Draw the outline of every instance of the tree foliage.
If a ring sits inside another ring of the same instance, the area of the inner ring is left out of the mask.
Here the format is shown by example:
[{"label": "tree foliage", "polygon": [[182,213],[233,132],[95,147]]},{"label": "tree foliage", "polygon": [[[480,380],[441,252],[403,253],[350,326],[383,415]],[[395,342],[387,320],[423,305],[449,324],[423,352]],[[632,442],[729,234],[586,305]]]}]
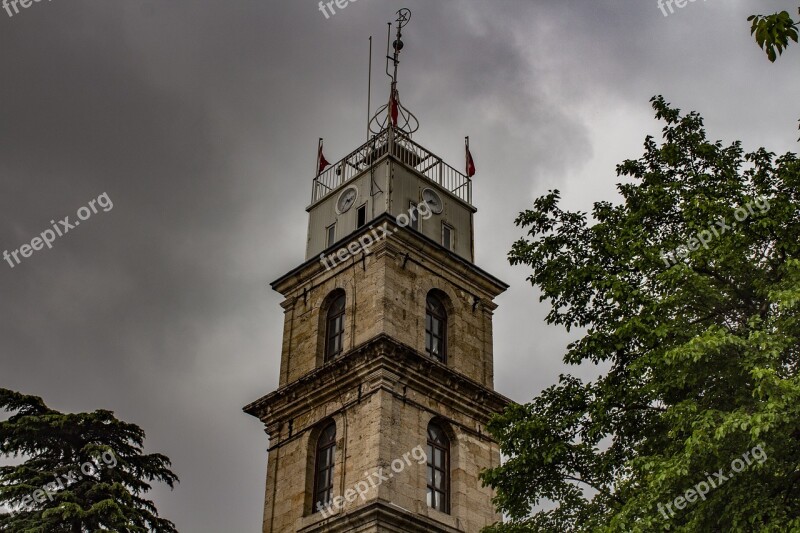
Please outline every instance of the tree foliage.
[{"label": "tree foliage", "polygon": [[159,517],[155,505],[141,496],[151,489],[150,481],[162,481],[172,488],[179,478],[170,470],[170,459],[160,454],[143,455],[142,451],[145,434],[138,426],[120,421],[110,411],[100,410],[89,413],[65,414],[47,407],[41,398],[0,388],[0,408],[13,414],[5,421],[0,423],[0,456],[26,458],[20,465],[0,467],[0,503],[12,508],[12,513],[0,513],[0,531],[37,533],[115,531],[122,533],[146,532],[169,533],[177,531],[171,521]]},{"label": "tree foliage", "polygon": [[[566,374],[527,405],[512,405],[489,425],[508,461],[482,475],[483,481],[498,491],[495,503],[510,521],[487,528],[489,532],[547,531],[638,532],[667,531],[799,531],[800,527],[800,217],[800,162],[793,153],[778,157],[764,148],[745,154],[739,142],[727,146],[707,140],[702,118],[695,113],[683,114],[659,97],[652,99],[657,118],[665,122],[661,144],[648,136],[643,157],[619,164],[621,205],[597,201],[591,214],[561,210],[558,190],[541,197],[515,220],[529,235],[512,245],[510,263],[533,268],[529,280],[551,304],[547,323],[586,330],[582,337],[568,346],[564,361],[571,365],[602,363],[608,372],[588,383]],[[659,510],[714,473],[730,471],[732,462],[758,445],[766,455],[696,501],[670,513]]]},{"label": "tree foliage", "polygon": [[[769,15],[753,15],[747,18],[752,22],[751,29],[751,33],[755,38],[757,43],[766,53],[770,61],[774,62],[777,58],[789,44],[790,40],[798,43],[798,25],[800,25],[800,20],[794,21],[787,11],[782,12]],[[798,11],[800,14],[800,7]]]},{"label": "tree foliage", "polygon": [[758,45],[766,52],[767,56],[771,62],[775,62],[778,56],[782,54],[785,48],[788,47],[790,40],[798,43],[798,22],[794,21],[786,10],[770,15],[753,15],[747,18],[752,22],[751,29],[751,35],[753,35]]}]

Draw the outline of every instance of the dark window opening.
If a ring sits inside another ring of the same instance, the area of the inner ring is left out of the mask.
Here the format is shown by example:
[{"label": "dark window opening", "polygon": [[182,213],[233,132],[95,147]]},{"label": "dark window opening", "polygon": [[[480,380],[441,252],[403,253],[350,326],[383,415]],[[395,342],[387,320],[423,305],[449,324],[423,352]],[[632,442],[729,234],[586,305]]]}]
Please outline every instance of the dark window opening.
[{"label": "dark window opening", "polygon": [[443,363],[446,363],[446,344],[447,314],[444,306],[440,299],[430,293],[426,300],[426,351],[429,356]]},{"label": "dark window opening", "polygon": [[428,454],[427,465],[427,505],[432,508],[444,513],[449,513],[450,487],[449,464],[450,460],[449,453],[450,446],[449,440],[441,427],[432,422],[428,427],[427,450]]},{"label": "dark window opening", "polygon": [[317,442],[315,461],[314,504],[313,512],[316,512],[328,505],[331,502],[334,482],[333,478],[335,462],[336,444],[336,426],[334,422],[330,422],[322,431]]},{"label": "dark window opening", "polygon": [[418,210],[417,203],[411,201],[409,204],[409,216],[411,220],[410,227],[415,230],[419,232],[419,215]]},{"label": "dark window opening", "polygon": [[327,310],[326,323],[326,332],[325,361],[329,361],[339,355],[343,349],[343,343],[346,295],[342,293],[333,300]]},{"label": "dark window opening", "polygon": [[360,228],[366,224],[366,214],[367,208],[366,204],[365,204],[358,208],[357,213],[357,223],[356,228]]}]

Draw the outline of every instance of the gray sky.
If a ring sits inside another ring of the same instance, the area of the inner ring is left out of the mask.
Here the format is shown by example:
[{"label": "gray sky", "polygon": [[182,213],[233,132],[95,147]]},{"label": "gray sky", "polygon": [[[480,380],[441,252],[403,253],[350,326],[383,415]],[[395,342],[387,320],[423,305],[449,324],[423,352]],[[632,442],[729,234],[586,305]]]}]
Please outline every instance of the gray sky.
[{"label": "gray sky", "polygon": [[417,141],[461,168],[464,136],[469,134],[478,172],[474,180],[477,264],[512,285],[495,315],[496,390],[524,402],[557,379],[568,335],[542,322],[548,308],[525,280],[528,270],[507,265],[506,254],[521,233],[512,223],[517,213],[550,188],[560,188],[567,208],[589,210],[596,200],[615,200],[615,164],[641,155],[644,136],[661,132],[648,100],[659,93],[677,106],[703,113],[710,137],[729,142],[740,138],[748,150],[762,145],[776,152],[796,151],[800,48],[792,48],[773,66],[751,40],[746,15],[785,8],[796,14],[798,1],[709,0],[690,3],[665,18],[654,0],[358,0],[326,20],[314,0],[170,0],[57,0],[35,3],[12,17],[0,11],[0,250],[14,250],[67,216],[105,192],[114,203],[14,268],[0,261],[0,386],[42,396],[51,407],[68,411],[107,409],[147,430],[147,451],[168,454],[183,482],[173,491],[161,488],[153,494],[161,513],[189,533],[251,532],[260,531],[267,444],[260,422],[242,413],[240,407],[277,387],[283,313],[269,283],[303,261],[310,187],[317,137],[324,137],[326,158],[336,161],[363,142],[366,101],[367,38],[375,35],[374,108],[389,97],[382,61],[386,24],[401,6],[414,11],[405,33],[399,88],[402,100],[421,120]]}]

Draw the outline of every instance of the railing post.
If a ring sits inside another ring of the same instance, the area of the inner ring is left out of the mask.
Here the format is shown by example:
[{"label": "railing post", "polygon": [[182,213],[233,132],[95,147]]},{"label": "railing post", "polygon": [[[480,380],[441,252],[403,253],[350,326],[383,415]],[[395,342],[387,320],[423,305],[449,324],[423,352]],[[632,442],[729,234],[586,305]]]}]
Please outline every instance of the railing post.
[{"label": "railing post", "polygon": [[311,202],[312,204],[316,202],[317,198],[316,199],[317,183],[317,177],[315,177],[312,181],[312,198]]}]

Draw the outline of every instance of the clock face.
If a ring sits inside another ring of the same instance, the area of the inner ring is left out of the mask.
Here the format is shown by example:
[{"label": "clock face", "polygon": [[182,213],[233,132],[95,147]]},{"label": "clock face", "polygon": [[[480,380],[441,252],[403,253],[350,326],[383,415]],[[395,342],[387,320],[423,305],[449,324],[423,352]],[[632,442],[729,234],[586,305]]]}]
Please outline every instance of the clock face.
[{"label": "clock face", "polygon": [[336,208],[337,206],[337,212],[340,214],[344,213],[350,209],[355,202],[358,196],[358,190],[354,185],[345,189],[340,195],[337,201]]},{"label": "clock face", "polygon": [[424,203],[426,203],[431,212],[435,214],[440,214],[443,210],[443,204],[438,194],[434,190],[427,188],[423,190],[422,196]]}]

